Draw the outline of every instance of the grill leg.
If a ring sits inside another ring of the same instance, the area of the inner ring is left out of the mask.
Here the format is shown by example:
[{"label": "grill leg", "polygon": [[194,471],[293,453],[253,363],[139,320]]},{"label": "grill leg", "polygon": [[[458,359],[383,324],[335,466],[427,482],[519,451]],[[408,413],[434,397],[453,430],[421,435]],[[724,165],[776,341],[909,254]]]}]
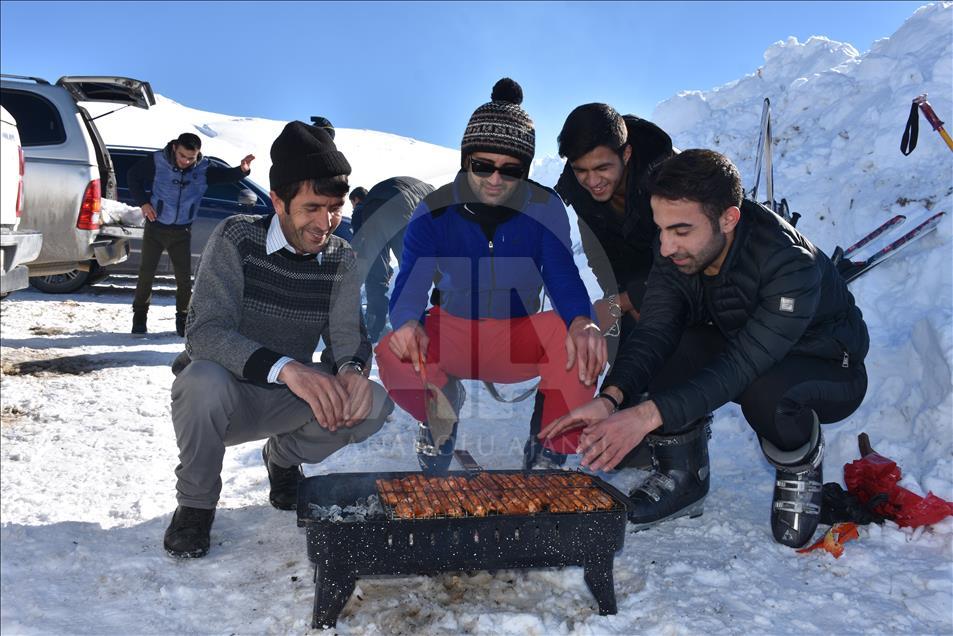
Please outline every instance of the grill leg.
[{"label": "grill leg", "polygon": [[356,584],[356,577],[348,571],[333,567],[326,564],[316,564],[315,575],[316,584],[312,625],[313,628],[326,628],[335,626],[338,616],[353,592]]},{"label": "grill leg", "polygon": [[613,615],[617,613],[617,606],[614,591],[613,568],[613,557],[611,554],[593,558],[586,561],[584,568],[584,580],[597,602],[600,615]]}]

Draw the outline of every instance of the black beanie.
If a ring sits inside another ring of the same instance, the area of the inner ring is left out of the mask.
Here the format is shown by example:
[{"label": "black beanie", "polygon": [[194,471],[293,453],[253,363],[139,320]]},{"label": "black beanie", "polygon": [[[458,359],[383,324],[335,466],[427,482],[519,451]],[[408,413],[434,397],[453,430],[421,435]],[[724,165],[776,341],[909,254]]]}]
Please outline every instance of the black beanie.
[{"label": "black beanie", "polygon": [[281,186],[296,182],[351,174],[351,167],[343,154],[336,147],[328,132],[321,128],[298,121],[289,122],[273,143],[270,151],[272,166],[269,173],[271,190],[275,190]]},{"label": "black beanie", "polygon": [[464,133],[461,146],[463,160],[473,152],[490,152],[516,157],[528,170],[535,153],[535,131],[533,122],[527,113],[520,107],[523,97],[522,89],[518,83],[509,78],[503,78],[494,85],[491,96],[491,101],[477,108],[471,117]]}]

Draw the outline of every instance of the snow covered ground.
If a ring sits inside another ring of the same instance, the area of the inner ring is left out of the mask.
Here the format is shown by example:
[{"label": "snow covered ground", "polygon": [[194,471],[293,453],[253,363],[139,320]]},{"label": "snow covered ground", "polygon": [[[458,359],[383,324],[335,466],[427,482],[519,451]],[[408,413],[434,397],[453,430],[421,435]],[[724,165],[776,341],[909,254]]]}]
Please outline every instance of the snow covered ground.
[{"label": "snow covered ground", "polygon": [[[177,453],[169,415],[170,363],[183,346],[174,333],[174,300],[168,287],[156,293],[148,338],[130,338],[131,292],[128,281],[108,281],[83,293],[57,297],[24,291],[3,301],[0,328],[2,383],[0,439],[0,627],[4,633],[308,633],[314,589],[302,531],[296,527],[294,514],[270,508],[259,442],[228,449],[223,472],[224,487],[206,559],[174,561],[161,550],[162,535],[175,506],[173,470]],[[717,412],[711,446],[713,484],[704,516],[629,535],[614,564],[618,615],[600,617],[579,568],[360,580],[334,631],[344,634],[479,634],[953,633],[953,518],[926,529],[868,526],[838,561],[825,553],[801,555],[772,542],[768,521],[773,476],[738,408],[729,405]],[[749,186],[762,97],[774,104],[776,191],[805,216],[798,226],[824,250],[847,244],[896,212],[915,216],[952,208],[953,156],[925,123],[914,155],[899,155],[899,137],[913,96],[927,91],[939,117],[953,121],[953,4],[922,8],[893,35],[862,56],[848,45],[821,39],[781,42],[770,48],[758,72],[715,90],[682,94],[660,104],[651,117],[671,131],[678,147],[713,146],[736,160]],[[845,422],[827,426],[826,481],[842,481],[842,465],[857,458],[856,435],[866,430],[877,450],[899,462],[907,489],[953,499],[953,223],[947,218],[936,232],[852,285],[871,330],[870,388],[863,406]],[[204,131],[206,151],[234,162],[249,149],[258,156],[255,175],[267,175],[267,149],[282,123],[204,113],[162,99],[151,119],[131,108],[98,121],[108,143],[158,146],[189,127]],[[354,183],[369,186],[397,165],[438,185],[458,166],[458,152],[378,132],[339,130],[340,145],[355,167]],[[486,468],[518,467],[532,405],[497,404],[478,383],[469,382],[460,443]],[[399,410],[377,435],[305,470],[309,475],[348,471],[413,470],[413,421]],[[541,158],[534,177],[553,184],[560,165],[556,158]],[[611,483],[626,489],[639,475],[610,475]]]}]

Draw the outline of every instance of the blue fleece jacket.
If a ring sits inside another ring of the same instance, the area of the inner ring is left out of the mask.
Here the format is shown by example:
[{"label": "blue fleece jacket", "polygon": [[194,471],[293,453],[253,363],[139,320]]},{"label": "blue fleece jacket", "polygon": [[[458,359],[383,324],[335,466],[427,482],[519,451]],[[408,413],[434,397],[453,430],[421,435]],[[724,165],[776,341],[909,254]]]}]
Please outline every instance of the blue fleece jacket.
[{"label": "blue fleece jacket", "polygon": [[592,305],[573,258],[567,212],[560,198],[551,190],[530,182],[518,190],[511,205],[519,211],[496,226],[489,240],[472,209],[478,206],[465,206],[468,189],[462,176],[429,196],[416,208],[406,231],[402,258],[390,305],[390,322],[396,330],[410,320],[422,321],[435,273],[441,274],[436,286],[439,291],[441,309],[455,316],[470,319],[490,318],[503,319],[527,316],[539,310],[541,287],[545,287],[557,312],[567,325],[577,316],[593,317]]}]

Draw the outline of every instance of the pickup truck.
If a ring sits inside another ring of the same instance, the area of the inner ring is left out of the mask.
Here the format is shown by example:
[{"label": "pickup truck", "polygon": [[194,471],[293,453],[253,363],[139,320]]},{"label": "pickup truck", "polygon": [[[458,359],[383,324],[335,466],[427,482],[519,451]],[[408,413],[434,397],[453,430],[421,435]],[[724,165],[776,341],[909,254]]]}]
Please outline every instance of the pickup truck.
[{"label": "pickup truck", "polygon": [[62,278],[76,271],[88,271],[92,262],[102,267],[120,262],[128,256],[128,236],[114,229],[104,230],[100,227],[101,197],[116,199],[115,173],[109,153],[90,115],[79,103],[103,101],[117,104],[117,108],[132,106],[146,109],[155,104],[155,97],[148,82],[122,77],[62,77],[54,85],[41,78],[4,75],[0,78],[0,104],[16,118],[25,160],[23,177],[24,196],[19,229],[42,233],[43,239],[40,253],[29,265],[30,283],[40,291],[61,292]]},{"label": "pickup truck", "polygon": [[42,235],[37,231],[18,231],[23,201],[23,184],[24,158],[15,118],[0,105],[0,258],[0,297],[4,297],[11,292],[29,286],[27,262],[36,258],[40,251],[42,243]]}]

